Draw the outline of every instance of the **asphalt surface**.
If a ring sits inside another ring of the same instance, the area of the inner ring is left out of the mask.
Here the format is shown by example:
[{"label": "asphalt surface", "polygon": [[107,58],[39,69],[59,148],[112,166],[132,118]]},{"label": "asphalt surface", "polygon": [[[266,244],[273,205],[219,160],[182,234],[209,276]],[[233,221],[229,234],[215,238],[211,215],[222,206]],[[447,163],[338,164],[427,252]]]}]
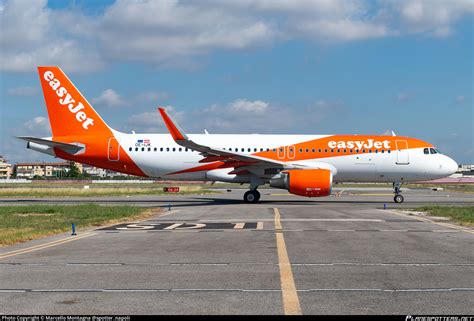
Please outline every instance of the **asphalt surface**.
[{"label": "asphalt surface", "polygon": [[443,219],[401,214],[397,209],[432,204],[474,205],[472,194],[426,191],[406,191],[404,204],[392,204],[390,191],[373,191],[361,189],[341,196],[310,200],[282,193],[278,190],[262,190],[262,202],[258,204],[241,204],[242,190],[213,195],[107,198],[32,199],[28,198],[0,200],[0,205],[48,203],[77,203],[94,201],[104,204],[136,204],[149,207],[164,207],[156,216],[144,221],[79,232],[75,238],[65,234],[0,249],[0,314],[283,314],[287,313],[320,314],[474,314],[474,230],[455,226]]}]

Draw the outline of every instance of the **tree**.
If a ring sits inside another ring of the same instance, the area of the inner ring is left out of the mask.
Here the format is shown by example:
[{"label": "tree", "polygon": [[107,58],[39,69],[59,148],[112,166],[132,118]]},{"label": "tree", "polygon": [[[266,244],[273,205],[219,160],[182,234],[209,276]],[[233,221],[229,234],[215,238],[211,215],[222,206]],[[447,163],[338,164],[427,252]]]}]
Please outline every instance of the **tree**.
[{"label": "tree", "polygon": [[69,177],[76,178],[81,176],[81,174],[78,168],[74,162],[70,162],[69,165],[69,169],[67,173],[66,172],[66,177]]}]

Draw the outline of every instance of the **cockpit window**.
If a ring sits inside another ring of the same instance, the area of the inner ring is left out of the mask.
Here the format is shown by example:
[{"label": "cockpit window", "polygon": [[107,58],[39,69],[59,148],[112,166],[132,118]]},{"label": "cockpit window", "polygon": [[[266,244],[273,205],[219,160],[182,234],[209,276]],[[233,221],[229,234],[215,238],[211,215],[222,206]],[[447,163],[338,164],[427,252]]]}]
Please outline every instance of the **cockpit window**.
[{"label": "cockpit window", "polygon": [[429,154],[429,148],[424,148],[424,154]]},{"label": "cockpit window", "polygon": [[441,152],[437,149],[436,148],[434,149],[436,153],[441,154]]},{"label": "cockpit window", "polygon": [[438,153],[434,148],[430,148],[431,155],[432,154],[437,154]]}]

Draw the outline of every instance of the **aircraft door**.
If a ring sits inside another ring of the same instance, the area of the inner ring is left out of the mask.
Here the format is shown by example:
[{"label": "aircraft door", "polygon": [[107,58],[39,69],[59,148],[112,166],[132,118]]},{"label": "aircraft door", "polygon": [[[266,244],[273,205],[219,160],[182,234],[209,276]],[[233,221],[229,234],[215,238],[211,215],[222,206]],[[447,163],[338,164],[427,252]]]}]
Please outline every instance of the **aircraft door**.
[{"label": "aircraft door", "polygon": [[295,154],[296,150],[294,145],[292,145],[287,147],[288,151],[287,152],[287,156],[289,159],[293,159],[295,158]]},{"label": "aircraft door", "polygon": [[108,143],[108,160],[111,161],[119,161],[120,157],[119,156],[120,150],[120,146],[118,142],[114,137],[110,137]]},{"label": "aircraft door", "polygon": [[285,149],[284,147],[281,147],[277,148],[277,157],[280,159],[284,159],[285,157]]},{"label": "aircraft door", "polygon": [[409,164],[409,154],[408,145],[406,140],[396,140],[397,158],[396,164],[401,165],[405,165]]}]

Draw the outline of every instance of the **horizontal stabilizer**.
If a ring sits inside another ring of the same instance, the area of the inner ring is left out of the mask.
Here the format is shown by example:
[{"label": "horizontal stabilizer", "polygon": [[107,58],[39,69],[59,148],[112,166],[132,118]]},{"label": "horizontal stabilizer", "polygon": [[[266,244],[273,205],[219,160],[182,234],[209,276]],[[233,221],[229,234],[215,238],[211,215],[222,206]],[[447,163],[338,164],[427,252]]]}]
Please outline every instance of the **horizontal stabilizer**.
[{"label": "horizontal stabilizer", "polygon": [[66,143],[50,140],[52,139],[41,138],[26,136],[17,136],[18,139],[24,140],[28,142],[32,142],[38,144],[47,146],[53,148],[57,148],[65,152],[72,154],[76,154],[84,149],[85,147],[84,145],[77,143]]}]

